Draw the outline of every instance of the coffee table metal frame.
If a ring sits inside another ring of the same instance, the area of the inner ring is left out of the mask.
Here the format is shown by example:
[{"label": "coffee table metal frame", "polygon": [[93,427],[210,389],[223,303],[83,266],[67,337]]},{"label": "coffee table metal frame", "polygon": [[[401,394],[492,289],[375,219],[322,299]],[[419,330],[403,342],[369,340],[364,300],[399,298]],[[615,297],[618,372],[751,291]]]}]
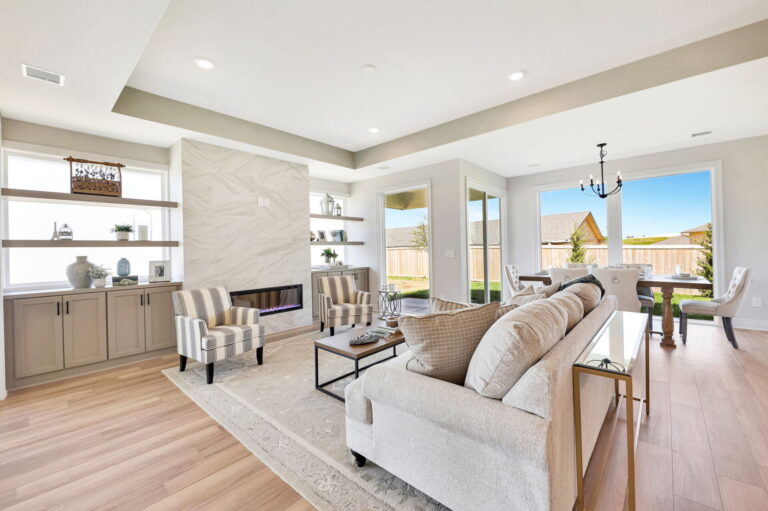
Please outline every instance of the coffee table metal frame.
[{"label": "coffee table metal frame", "polygon": [[[368,368],[396,357],[397,355],[397,346],[405,342],[404,338],[401,342],[392,346],[393,351],[392,355],[383,359],[364,366],[360,367],[360,361],[368,357],[384,351],[390,348],[386,348],[357,357],[349,356],[327,348],[315,342],[314,347],[315,371],[315,389],[343,402],[345,402],[345,398],[324,388],[325,387],[349,376],[354,374],[355,379],[359,378],[360,372]],[[320,383],[319,378],[319,349],[347,359],[354,361],[354,370],[327,381]]]}]

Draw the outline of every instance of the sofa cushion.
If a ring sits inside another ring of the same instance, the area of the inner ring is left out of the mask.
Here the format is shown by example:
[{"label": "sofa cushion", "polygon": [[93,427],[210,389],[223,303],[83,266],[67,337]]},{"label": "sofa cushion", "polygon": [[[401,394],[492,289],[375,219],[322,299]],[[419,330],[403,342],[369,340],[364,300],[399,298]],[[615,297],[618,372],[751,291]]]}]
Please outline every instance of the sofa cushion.
[{"label": "sofa cushion", "polygon": [[597,305],[600,302],[602,294],[601,295],[602,288],[592,283],[577,283],[564,288],[563,292],[569,292],[575,294],[582,302],[584,310],[584,315],[589,314]]},{"label": "sofa cushion", "polygon": [[563,306],[567,313],[567,324],[566,331],[570,331],[573,327],[581,321],[584,315],[584,306],[582,301],[575,293],[565,291],[563,292],[559,292],[552,296],[551,300]]},{"label": "sofa cushion", "polygon": [[329,319],[334,318],[340,318],[353,317],[372,314],[373,310],[372,304],[365,304],[343,303],[345,304],[334,305],[327,311]]},{"label": "sofa cushion", "polygon": [[448,311],[459,310],[467,308],[474,306],[473,305],[465,303],[450,301],[434,297],[429,297],[429,306],[430,312],[439,312]]},{"label": "sofa cushion", "polygon": [[264,335],[264,326],[256,324],[254,325],[224,325],[208,329],[208,334],[202,338],[202,349],[209,350],[232,344]]},{"label": "sofa cushion", "polygon": [[489,304],[460,310],[432,313],[420,316],[405,316],[400,319],[399,326],[411,351],[412,355],[406,366],[408,370],[460,385],[464,380],[471,357],[482,337],[488,329],[496,320],[499,306],[497,301]]},{"label": "sofa cushion", "polygon": [[558,301],[550,299],[541,299],[522,306],[506,314],[490,327],[481,340],[470,361],[464,385],[489,398],[502,399],[522,375],[546,353],[565,335],[568,321],[568,313],[564,305]]},{"label": "sofa cushion", "polygon": [[555,282],[548,285],[539,285],[534,287],[533,292],[535,294],[544,294],[548,298],[552,296],[560,290],[561,282]]}]

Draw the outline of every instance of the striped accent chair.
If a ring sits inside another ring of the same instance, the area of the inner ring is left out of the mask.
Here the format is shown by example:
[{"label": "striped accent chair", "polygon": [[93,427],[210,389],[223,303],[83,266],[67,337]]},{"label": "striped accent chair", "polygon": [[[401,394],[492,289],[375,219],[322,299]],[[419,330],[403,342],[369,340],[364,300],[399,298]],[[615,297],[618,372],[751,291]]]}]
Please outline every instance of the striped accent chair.
[{"label": "striped accent chair", "polygon": [[373,315],[373,307],[371,301],[371,294],[367,292],[356,290],[353,277],[348,275],[318,277],[318,293],[321,327],[321,333],[326,326],[330,328],[330,333],[333,337],[335,326],[352,325],[363,323],[370,326]]},{"label": "striped accent chair", "polygon": [[213,380],[213,363],[249,351],[256,350],[257,364],[262,365],[265,328],[259,324],[260,309],[232,306],[229,293],[222,287],[196,290],[186,290],[173,292],[173,298],[178,352],[180,356],[180,372],[185,370],[187,358],[192,358],[206,365],[207,384],[211,384]]}]

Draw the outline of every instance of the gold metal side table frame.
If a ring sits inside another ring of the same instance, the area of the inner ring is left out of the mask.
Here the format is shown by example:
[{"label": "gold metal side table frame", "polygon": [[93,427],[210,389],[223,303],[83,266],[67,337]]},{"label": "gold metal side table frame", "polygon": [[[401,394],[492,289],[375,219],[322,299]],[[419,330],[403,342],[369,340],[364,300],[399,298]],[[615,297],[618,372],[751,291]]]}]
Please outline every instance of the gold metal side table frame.
[{"label": "gold metal side table frame", "polygon": [[[585,510],[583,457],[582,446],[581,397],[580,379],[581,373],[613,379],[615,384],[616,414],[613,425],[613,432],[617,425],[621,404],[626,407],[627,463],[627,490],[626,505],[629,511],[636,511],[635,486],[635,455],[638,443],[639,431],[642,421],[642,406],[645,405],[645,414],[650,415],[650,375],[649,344],[650,334],[644,326],[644,332],[630,359],[633,363],[640,348],[639,344],[644,344],[645,366],[645,398],[633,396],[632,362],[624,371],[607,364],[599,367],[588,367],[578,363],[594,346],[594,341],[589,344],[572,368],[577,472],[577,500],[576,511]],[[631,315],[646,316],[638,313],[615,312],[597,334],[595,339],[603,335],[610,322],[620,315]],[[636,426],[634,422],[634,406],[628,405],[636,401],[642,403]],[[619,393],[619,384],[623,380],[625,387],[625,394]],[[601,469],[600,480],[603,480],[608,458]],[[635,316],[634,321],[638,324],[647,324],[647,317],[642,321]]]}]

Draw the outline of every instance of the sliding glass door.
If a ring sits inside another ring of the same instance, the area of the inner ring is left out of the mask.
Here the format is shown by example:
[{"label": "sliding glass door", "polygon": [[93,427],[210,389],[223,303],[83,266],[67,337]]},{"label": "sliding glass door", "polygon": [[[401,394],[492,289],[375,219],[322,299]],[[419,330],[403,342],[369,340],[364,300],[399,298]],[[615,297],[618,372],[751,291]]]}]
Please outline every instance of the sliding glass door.
[{"label": "sliding glass door", "polygon": [[501,216],[501,198],[486,191],[470,187],[468,191],[467,203],[469,296],[471,303],[480,304],[501,300],[501,287],[502,270],[501,241],[502,235]]}]

